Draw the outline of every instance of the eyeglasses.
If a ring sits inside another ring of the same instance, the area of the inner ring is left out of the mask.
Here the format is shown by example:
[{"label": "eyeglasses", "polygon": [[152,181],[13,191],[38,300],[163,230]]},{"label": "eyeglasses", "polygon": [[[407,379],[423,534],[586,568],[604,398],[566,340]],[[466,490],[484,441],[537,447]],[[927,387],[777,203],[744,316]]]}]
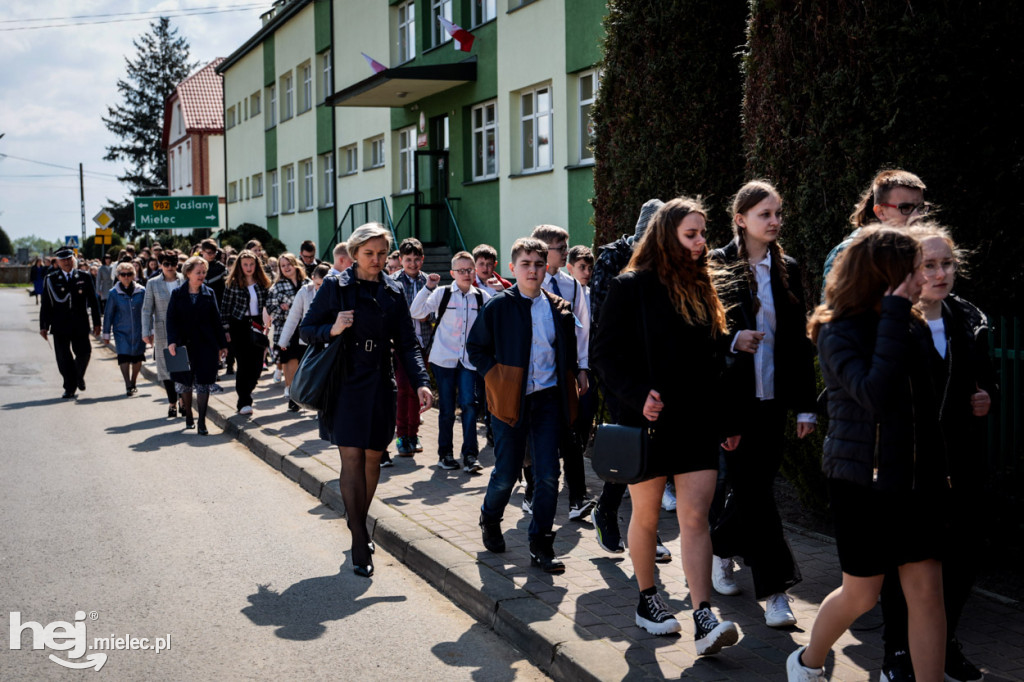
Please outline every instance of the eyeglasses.
[{"label": "eyeglasses", "polygon": [[882,203],[875,204],[877,205],[897,209],[903,216],[908,216],[916,212],[920,215],[925,215],[930,212],[932,205],[926,202],[918,204],[907,202],[898,204]]},{"label": "eyeglasses", "polygon": [[567,245],[568,244],[564,244],[559,247],[550,247],[552,251],[553,250],[564,254],[570,249]]},{"label": "eyeglasses", "polygon": [[469,275],[474,274],[475,270],[471,268],[464,268],[462,269],[457,269],[453,270],[456,274],[463,275]]}]

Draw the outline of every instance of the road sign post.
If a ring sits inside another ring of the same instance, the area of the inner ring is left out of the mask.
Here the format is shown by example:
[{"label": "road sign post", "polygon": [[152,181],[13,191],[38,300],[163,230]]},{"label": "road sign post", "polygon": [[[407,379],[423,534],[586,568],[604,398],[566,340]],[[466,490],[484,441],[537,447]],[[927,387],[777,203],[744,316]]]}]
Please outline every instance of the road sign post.
[{"label": "road sign post", "polygon": [[210,196],[182,196],[134,197],[135,227],[139,230],[170,229],[201,229],[206,228],[215,229],[219,227],[219,201],[216,195]]}]

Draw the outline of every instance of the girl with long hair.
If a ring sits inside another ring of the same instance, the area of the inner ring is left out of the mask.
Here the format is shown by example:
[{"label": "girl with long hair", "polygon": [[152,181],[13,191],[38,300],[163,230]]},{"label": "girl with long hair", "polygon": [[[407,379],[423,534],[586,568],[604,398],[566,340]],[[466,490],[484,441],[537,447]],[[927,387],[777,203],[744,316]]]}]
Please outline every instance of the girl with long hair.
[{"label": "girl with long hair", "polygon": [[877,603],[885,574],[895,567],[908,605],[909,649],[916,679],[922,682],[942,681],[946,622],[942,599],[942,519],[948,471],[938,420],[939,407],[927,362],[930,340],[926,325],[911,311],[924,283],[919,243],[904,230],[885,226],[864,228],[838,259],[827,280],[825,303],[817,308],[808,325],[811,338],[817,344],[822,375],[826,386],[829,422],[823,456],[843,583],[822,602],[807,646],[795,650],[786,662],[789,681],[825,680],[823,667],[830,648],[855,620]]},{"label": "girl with long hair", "polygon": [[696,650],[699,655],[712,654],[738,641],[739,633],[732,621],[719,622],[710,607],[712,550],[707,517],[716,485],[719,443],[723,434],[729,435],[722,447],[732,451],[739,443],[738,431],[722,423],[732,412],[718,394],[728,341],[726,313],[713,284],[707,262],[706,211],[698,199],[678,197],[658,208],[623,274],[613,279],[601,314],[608,322],[599,326],[591,348],[592,366],[620,404],[614,420],[625,425],[653,428],[650,478],[629,486],[633,509],[628,531],[628,547],[640,592],[635,623],[652,634],[676,633],[682,628],[656,590],[654,578],[655,550],[660,503],[668,477],[675,482],[682,561],[694,610]]},{"label": "girl with long hair", "polygon": [[237,408],[240,414],[252,414],[252,393],[256,386],[263,367],[263,356],[269,342],[266,338],[262,316],[271,282],[253,251],[242,250],[227,275],[220,313],[222,321],[237,364],[236,382]]},{"label": "girl with long hair", "polygon": [[782,200],[777,190],[763,179],[746,183],[733,198],[730,211],[735,239],[711,254],[712,259],[735,273],[735,284],[721,289],[729,314],[731,331],[737,330],[732,347],[736,363],[733,371],[742,388],[740,410],[744,415],[743,442],[735,451],[723,451],[719,489],[713,513],[712,541],[715,553],[712,569],[713,587],[721,594],[737,594],[740,590],[732,580],[733,556],[741,556],[752,572],[756,599],[766,601],[765,618],[769,627],[786,627],[797,623],[785,591],[800,582],[801,575],[785,537],[773,493],[774,481],[782,462],[787,411],[797,411],[797,436],[803,438],[815,429],[816,387],[813,363],[814,348],[806,336],[807,315],[798,262],[784,253],[778,241],[782,227]]},{"label": "girl with long hair", "polygon": [[290,253],[284,253],[278,259],[278,275],[268,294],[266,305],[273,327],[273,344],[278,366],[283,373],[285,384],[284,394],[288,402],[288,410],[294,412],[300,411],[298,404],[291,400],[289,393],[291,384],[303,350],[298,344],[289,343],[289,339],[285,339],[285,349],[280,346],[283,327],[296,295],[307,280],[305,268],[296,256]]}]

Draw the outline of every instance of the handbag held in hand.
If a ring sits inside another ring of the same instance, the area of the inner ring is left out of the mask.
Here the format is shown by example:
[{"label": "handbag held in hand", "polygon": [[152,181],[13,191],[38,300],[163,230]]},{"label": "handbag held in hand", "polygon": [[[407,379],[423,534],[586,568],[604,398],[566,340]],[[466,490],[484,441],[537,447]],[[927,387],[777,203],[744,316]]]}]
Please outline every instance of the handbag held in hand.
[{"label": "handbag held in hand", "polygon": [[596,474],[604,481],[621,484],[632,484],[640,482],[650,477],[648,473],[650,469],[652,430],[649,426],[636,427],[605,423],[598,426],[591,455],[591,464]]}]

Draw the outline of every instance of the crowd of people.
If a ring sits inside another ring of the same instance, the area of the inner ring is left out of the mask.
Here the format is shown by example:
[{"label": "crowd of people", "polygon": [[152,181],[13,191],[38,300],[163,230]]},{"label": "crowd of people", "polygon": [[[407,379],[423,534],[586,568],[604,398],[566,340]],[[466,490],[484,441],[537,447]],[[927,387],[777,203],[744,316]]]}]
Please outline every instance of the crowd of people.
[{"label": "crowd of people", "polygon": [[[822,602],[808,645],[793,652],[786,664],[789,680],[825,680],[825,657],[839,636],[880,599],[885,621],[882,680],[981,680],[982,674],[962,655],[955,629],[974,578],[973,557],[984,474],[974,457],[997,384],[987,353],[986,315],[951,291],[966,257],[948,229],[928,219],[924,182],[910,171],[880,172],[854,207],[851,234],[828,255],[823,292],[804,290],[803,267],[782,249],[783,197],[769,181],[757,180],[740,187],[728,211],[732,239],[710,249],[707,210],[696,196],[645,202],[633,233],[597,249],[573,245],[565,228],[543,224],[512,244],[505,280],[497,251],[486,243],[453,256],[447,285],[439,273],[423,273],[424,247],[416,238],[394,245],[388,228],[369,222],[333,249],[331,263],[317,262],[315,243],[270,260],[256,240],[235,254],[206,239],[189,254],[155,248],[79,263],[64,249],[33,291],[42,297],[41,334],[51,333],[67,399],[84,389],[90,331],[114,341],[127,395],[132,396],[147,346],[153,347],[171,418],[183,417],[191,430],[196,400],[199,434],[206,434],[206,407],[220,371],[235,372],[236,411],[253,414],[252,394],[263,372],[273,369],[290,411],[302,409],[288,394],[306,348],[338,346],[325,407],[317,412],[320,436],[340,449],[340,486],[352,535],[351,564],[356,575],[372,576],[374,546],[365,523],[382,469],[414,455],[425,451],[418,432],[423,413],[437,400],[437,467],[473,475],[483,471],[476,425],[481,421],[495,457],[479,517],[482,544],[489,552],[504,553],[503,514],[520,482],[532,565],[551,574],[567,570],[553,549],[560,483],[564,471],[569,521],[591,521],[602,550],[629,554],[638,586],[636,626],[660,636],[682,629],[656,585],[655,563],[672,557],[657,533],[661,508],[676,511],[681,558],[691,598],[697,654],[714,654],[740,640],[739,628],[712,611],[712,596],[741,593],[732,575],[739,559],[749,569],[769,627],[795,626],[788,591],[802,580],[772,495],[792,417],[798,439],[815,432],[819,414],[829,417],[823,460],[843,583]],[[623,544],[618,512],[628,486],[607,481],[597,499],[587,490],[583,457],[599,414],[618,424],[648,428],[652,447],[645,477],[628,487],[632,510]],[[815,357],[826,388],[816,391]],[[456,458],[454,430],[460,421],[461,449]]]}]

